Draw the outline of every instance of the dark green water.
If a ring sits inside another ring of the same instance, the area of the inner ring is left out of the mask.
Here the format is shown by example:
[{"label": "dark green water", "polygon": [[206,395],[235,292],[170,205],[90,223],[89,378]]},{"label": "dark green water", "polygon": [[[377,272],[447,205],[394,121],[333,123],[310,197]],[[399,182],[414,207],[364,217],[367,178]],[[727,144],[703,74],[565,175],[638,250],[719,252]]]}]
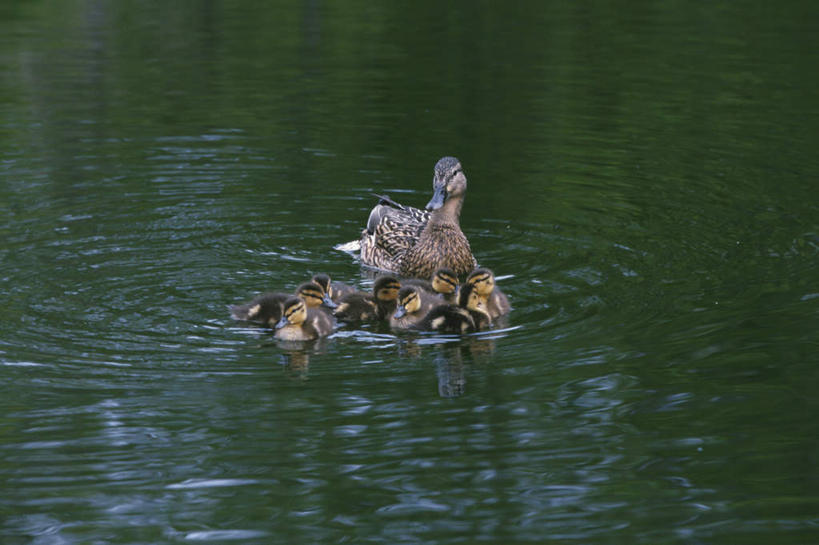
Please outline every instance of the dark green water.
[{"label": "dark green water", "polygon": [[[803,544],[819,542],[819,191],[819,9],[814,2],[497,3],[319,3],[261,7],[253,2],[9,2],[0,12],[0,544],[248,543],[590,543]],[[443,154],[460,157],[470,183],[461,223],[481,264],[493,268],[515,307],[504,329],[460,339],[395,335],[375,328],[347,329],[307,346],[280,346],[267,331],[231,321],[226,307],[267,289],[290,289],[316,271],[366,287],[371,279],[350,256],[331,248],[358,235],[377,191],[419,207],[429,199],[433,164]]]}]

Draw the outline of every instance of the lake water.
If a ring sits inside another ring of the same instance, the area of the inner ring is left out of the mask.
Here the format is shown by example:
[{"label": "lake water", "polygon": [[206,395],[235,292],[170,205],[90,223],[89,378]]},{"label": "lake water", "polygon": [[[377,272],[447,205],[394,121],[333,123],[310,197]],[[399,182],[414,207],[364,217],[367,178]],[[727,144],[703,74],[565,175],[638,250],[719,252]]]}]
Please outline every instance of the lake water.
[{"label": "lake water", "polygon": [[[819,542],[819,191],[819,10],[815,2],[667,2],[613,6],[584,3],[446,4],[305,3],[262,7],[252,2],[116,2],[9,3],[0,8],[0,497],[0,540],[3,544],[260,543],[591,543],[802,544]],[[357,238],[377,192],[418,207],[430,198],[433,164],[444,154],[460,157],[470,184],[461,221],[479,263],[493,269],[514,307],[507,323],[489,332],[459,338],[396,334],[377,326],[347,327],[316,343],[280,345],[267,330],[231,320],[227,308],[267,289],[291,289],[317,271],[368,289],[372,274],[333,245]]]}]

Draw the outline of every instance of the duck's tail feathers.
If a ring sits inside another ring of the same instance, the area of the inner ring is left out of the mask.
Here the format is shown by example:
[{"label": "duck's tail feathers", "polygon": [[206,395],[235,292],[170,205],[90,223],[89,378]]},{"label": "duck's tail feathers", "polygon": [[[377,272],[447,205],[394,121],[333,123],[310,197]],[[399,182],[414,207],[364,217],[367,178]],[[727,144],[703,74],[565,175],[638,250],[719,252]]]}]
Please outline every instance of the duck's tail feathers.
[{"label": "duck's tail feathers", "polygon": [[371,193],[374,196],[379,199],[378,204],[385,204],[401,210],[406,210],[405,206],[398,203],[393,200],[388,196]]},{"label": "duck's tail feathers", "polygon": [[344,243],[340,243],[334,246],[333,249],[348,253],[356,253],[360,252],[360,240],[354,240]]}]

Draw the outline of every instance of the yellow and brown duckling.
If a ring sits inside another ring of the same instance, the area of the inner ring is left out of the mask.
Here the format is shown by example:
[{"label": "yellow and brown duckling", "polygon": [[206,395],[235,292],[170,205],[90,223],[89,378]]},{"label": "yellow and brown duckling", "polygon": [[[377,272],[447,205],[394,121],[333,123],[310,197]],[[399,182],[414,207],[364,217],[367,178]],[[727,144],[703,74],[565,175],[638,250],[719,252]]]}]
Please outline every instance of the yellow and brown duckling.
[{"label": "yellow and brown duckling", "polygon": [[293,296],[285,301],[282,308],[282,315],[280,319],[275,325],[275,337],[282,340],[295,341],[305,341],[328,335],[333,331],[334,326],[333,317],[329,314],[315,307],[310,308],[304,298]]},{"label": "yellow and brown duckling", "polygon": [[338,320],[349,322],[380,320],[386,319],[394,313],[397,305],[396,301],[401,285],[396,277],[389,275],[377,277],[374,283],[372,293],[356,292],[345,295],[339,301],[334,313]]},{"label": "yellow and brown duckling", "polygon": [[475,290],[482,296],[486,298],[486,308],[487,312],[491,318],[496,318],[509,312],[511,308],[508,298],[495,284],[495,277],[492,271],[486,268],[477,268],[466,278],[466,284],[475,286]]},{"label": "yellow and brown duckling", "polygon": [[441,333],[461,334],[474,332],[490,327],[492,321],[486,311],[484,298],[474,290],[474,286],[465,285],[459,290],[458,304],[445,304],[434,307],[417,325],[416,329]]},{"label": "yellow and brown duckling", "polygon": [[344,283],[332,281],[329,275],[322,273],[312,276],[312,281],[321,287],[324,291],[324,292],[332,301],[337,303],[343,296],[356,291],[354,287]]},{"label": "yellow and brown duckling", "polygon": [[395,312],[390,318],[390,327],[397,329],[412,329],[421,321],[432,308],[441,304],[440,298],[416,286],[409,285],[402,287],[397,296],[397,307]]},{"label": "yellow and brown duckling", "polygon": [[281,317],[283,303],[293,294],[281,293],[264,293],[255,297],[249,302],[244,304],[231,306],[231,316],[237,320],[243,320],[266,324],[271,322],[275,325]]},{"label": "yellow and brown duckling", "polygon": [[[280,293],[264,293],[254,298],[249,303],[231,306],[231,314],[234,319],[252,321],[273,327],[281,318],[283,304],[294,294]],[[325,297],[324,290],[314,282],[304,282],[295,290],[295,295],[304,299],[309,308],[320,308],[327,313],[336,306],[329,297]]]},{"label": "yellow and brown duckling", "polygon": [[488,310],[486,296],[481,295],[474,284],[464,284],[458,292],[458,306],[467,310],[472,317],[477,331],[489,328],[492,324],[492,318]]},{"label": "yellow and brown duckling", "polygon": [[402,286],[410,285],[420,287],[428,292],[436,294],[440,296],[446,301],[453,304],[457,302],[457,291],[459,282],[458,277],[451,269],[444,267],[435,271],[430,281],[415,278],[402,281]]},{"label": "yellow and brown duckling", "polygon": [[435,270],[444,267],[452,269],[456,274],[465,275],[476,266],[468,240],[460,228],[459,219],[467,187],[467,181],[460,163],[455,157],[444,157],[435,164],[433,183],[434,194],[424,211],[401,205],[383,196],[370,213],[366,229],[362,231],[359,243],[361,260],[364,264],[395,272],[407,277],[430,278]]}]

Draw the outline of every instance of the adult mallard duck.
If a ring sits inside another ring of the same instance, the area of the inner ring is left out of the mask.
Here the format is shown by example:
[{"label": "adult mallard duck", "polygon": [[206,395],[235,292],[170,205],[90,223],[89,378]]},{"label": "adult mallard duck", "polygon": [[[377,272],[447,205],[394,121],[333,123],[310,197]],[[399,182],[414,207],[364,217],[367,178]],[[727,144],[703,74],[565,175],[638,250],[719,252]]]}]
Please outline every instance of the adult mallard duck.
[{"label": "adult mallard duck", "polygon": [[475,286],[475,290],[486,300],[486,308],[487,312],[491,318],[496,318],[509,312],[511,308],[508,298],[495,284],[495,277],[492,271],[486,268],[477,268],[466,278],[466,284]]},{"label": "adult mallard duck", "polygon": [[456,275],[465,275],[476,266],[468,240],[460,228],[459,219],[467,187],[467,181],[459,160],[453,157],[444,157],[435,164],[433,184],[434,194],[424,211],[399,204],[386,197],[381,197],[379,203],[372,210],[367,221],[367,228],[363,230],[359,242],[361,262],[408,277],[430,278],[435,270],[445,266],[452,269]]}]

